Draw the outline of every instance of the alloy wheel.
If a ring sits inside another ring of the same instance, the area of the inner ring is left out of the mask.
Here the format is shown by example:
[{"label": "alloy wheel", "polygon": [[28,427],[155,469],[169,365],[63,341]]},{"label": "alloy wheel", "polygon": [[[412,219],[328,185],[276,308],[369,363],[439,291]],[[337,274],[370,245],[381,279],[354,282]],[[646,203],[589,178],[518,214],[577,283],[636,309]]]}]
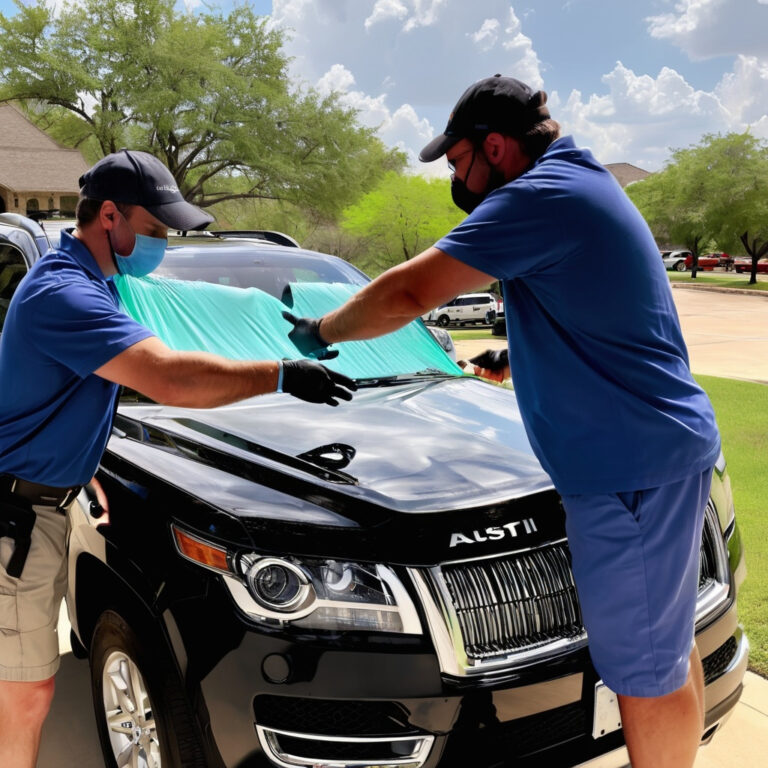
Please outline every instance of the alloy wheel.
[{"label": "alloy wheel", "polygon": [[113,651],[108,657],[102,671],[104,708],[111,746],[117,768],[161,768],[160,750],[155,719],[152,710],[152,706],[142,674],[133,660],[122,651]]}]

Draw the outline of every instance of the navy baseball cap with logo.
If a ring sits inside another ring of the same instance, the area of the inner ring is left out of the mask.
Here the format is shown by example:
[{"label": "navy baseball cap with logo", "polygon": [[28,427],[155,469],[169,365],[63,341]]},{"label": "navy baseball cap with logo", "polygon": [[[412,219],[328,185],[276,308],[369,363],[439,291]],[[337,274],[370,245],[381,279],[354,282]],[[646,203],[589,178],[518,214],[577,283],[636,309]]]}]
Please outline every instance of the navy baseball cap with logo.
[{"label": "navy baseball cap with logo", "polygon": [[142,206],[169,228],[187,231],[203,229],[214,220],[212,216],[184,199],[171,172],[158,158],[146,152],[123,149],[103,158],[79,178],[80,196],[100,200],[104,200]]},{"label": "navy baseball cap with logo", "polygon": [[498,75],[477,81],[464,92],[452,112],[444,132],[435,138],[420,151],[419,159],[423,162],[431,162],[445,154],[447,150],[463,138],[475,138],[493,131],[514,136],[521,135],[537,123],[549,118],[550,114],[545,106],[547,95],[542,91],[534,91],[522,81]]}]

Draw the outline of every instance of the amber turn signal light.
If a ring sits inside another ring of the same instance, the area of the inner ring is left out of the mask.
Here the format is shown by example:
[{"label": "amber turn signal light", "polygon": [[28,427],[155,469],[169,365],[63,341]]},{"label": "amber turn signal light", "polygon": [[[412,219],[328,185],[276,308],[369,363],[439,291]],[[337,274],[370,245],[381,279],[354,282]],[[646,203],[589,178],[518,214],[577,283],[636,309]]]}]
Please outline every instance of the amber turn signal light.
[{"label": "amber turn signal light", "polygon": [[226,550],[222,549],[182,531],[172,526],[178,550],[185,557],[202,565],[219,570],[228,571],[229,567]]}]

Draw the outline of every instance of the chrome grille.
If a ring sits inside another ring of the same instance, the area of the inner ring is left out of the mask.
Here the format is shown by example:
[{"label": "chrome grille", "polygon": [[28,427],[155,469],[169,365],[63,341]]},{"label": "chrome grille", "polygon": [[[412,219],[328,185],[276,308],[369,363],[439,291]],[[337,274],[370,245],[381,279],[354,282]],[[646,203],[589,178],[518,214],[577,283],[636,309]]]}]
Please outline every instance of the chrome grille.
[{"label": "chrome grille", "polygon": [[457,617],[468,659],[477,660],[535,648],[555,641],[581,637],[584,631],[567,549],[564,543],[524,553],[495,559],[443,566],[441,570]]},{"label": "chrome grille", "polygon": [[[477,674],[492,674],[585,647],[587,640],[571,569],[567,543],[564,539],[538,549],[475,560],[447,563],[427,569],[409,568],[410,573],[424,609],[442,672],[459,677]],[[711,501],[707,506],[700,558],[699,591],[696,609],[696,627],[701,628],[728,603],[729,587],[728,555],[715,507]]]}]

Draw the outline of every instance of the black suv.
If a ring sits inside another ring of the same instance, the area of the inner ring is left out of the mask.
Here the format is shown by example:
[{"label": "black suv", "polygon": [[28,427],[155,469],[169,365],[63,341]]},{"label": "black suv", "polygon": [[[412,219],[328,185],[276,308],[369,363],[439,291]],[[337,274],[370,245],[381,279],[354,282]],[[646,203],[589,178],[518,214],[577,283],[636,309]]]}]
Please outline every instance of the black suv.
[{"label": "black suv", "polygon": [[[625,756],[616,698],[600,681],[592,667],[569,563],[561,501],[533,455],[522,426],[513,391],[460,374],[452,363],[404,372],[393,347],[377,375],[358,377],[359,390],[351,403],[329,409],[275,393],[211,411],[163,407],[126,392],[95,483],[85,488],[70,513],[68,604],[75,652],[90,659],[95,713],[107,765],[267,767],[435,766],[620,765]],[[706,742],[727,718],[741,694],[748,644],[736,618],[736,592],[744,573],[743,554],[723,458],[714,475],[702,544],[696,629],[706,677]],[[169,249],[159,275],[262,290],[264,312],[275,310],[303,284],[356,287],[367,282],[361,272],[336,258],[269,241],[264,233],[189,237]],[[424,331],[423,348],[402,351],[435,359],[436,343]],[[217,324],[213,311],[197,325]]]}]

